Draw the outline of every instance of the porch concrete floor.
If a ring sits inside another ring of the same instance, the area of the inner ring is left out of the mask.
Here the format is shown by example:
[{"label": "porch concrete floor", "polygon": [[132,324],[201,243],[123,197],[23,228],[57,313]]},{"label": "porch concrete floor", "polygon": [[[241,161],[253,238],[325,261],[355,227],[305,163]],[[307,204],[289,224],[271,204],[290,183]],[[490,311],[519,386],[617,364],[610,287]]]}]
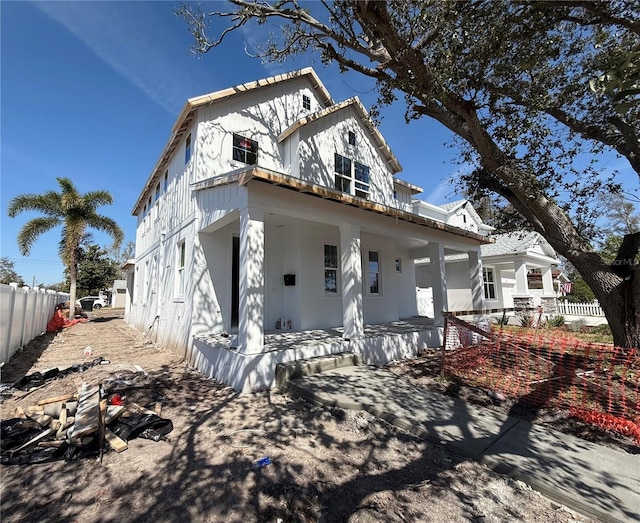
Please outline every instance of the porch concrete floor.
[{"label": "porch concrete floor", "polygon": [[[264,352],[268,352],[341,342],[343,330],[342,326],[329,329],[316,329],[301,331],[265,331],[264,340]],[[369,324],[364,326],[364,339],[383,337],[389,335],[404,334],[408,332],[424,331],[434,328],[434,319],[425,317],[412,317],[393,322],[380,324]],[[226,348],[230,350],[235,349],[236,334],[212,334],[196,336],[199,340],[214,348]]]}]

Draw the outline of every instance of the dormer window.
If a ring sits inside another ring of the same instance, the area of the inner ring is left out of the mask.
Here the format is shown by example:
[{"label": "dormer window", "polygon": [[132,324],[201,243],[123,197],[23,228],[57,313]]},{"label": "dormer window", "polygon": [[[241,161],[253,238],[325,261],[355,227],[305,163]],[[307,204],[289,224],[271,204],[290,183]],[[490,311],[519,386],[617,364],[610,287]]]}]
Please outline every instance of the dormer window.
[{"label": "dormer window", "polygon": [[311,108],[311,100],[309,96],[305,95],[303,95],[302,98],[303,108],[306,110],[310,110]]},{"label": "dormer window", "polygon": [[356,139],[355,132],[351,131],[349,131],[348,134],[348,141],[349,145],[355,145],[356,141]]},{"label": "dormer window", "polygon": [[257,141],[247,138],[237,134],[233,134],[233,147],[232,154],[233,160],[242,162],[246,164],[253,165],[257,163],[258,145]]}]

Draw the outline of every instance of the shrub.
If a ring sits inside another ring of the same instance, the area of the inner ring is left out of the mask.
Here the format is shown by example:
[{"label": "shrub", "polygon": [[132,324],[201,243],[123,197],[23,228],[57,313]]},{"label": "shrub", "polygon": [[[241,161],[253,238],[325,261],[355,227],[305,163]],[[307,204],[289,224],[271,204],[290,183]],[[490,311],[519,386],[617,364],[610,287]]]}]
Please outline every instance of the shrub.
[{"label": "shrub", "polygon": [[596,326],[591,330],[591,333],[600,335],[604,335],[611,336],[612,334],[610,326],[607,324],[604,324]]},{"label": "shrub", "polygon": [[524,315],[520,317],[520,325],[523,327],[533,327],[534,323],[535,323],[535,319],[533,315]]},{"label": "shrub", "polygon": [[585,327],[586,323],[585,319],[580,318],[571,322],[570,327],[570,329],[574,332],[580,332]]},{"label": "shrub", "polygon": [[564,327],[565,321],[565,317],[562,315],[554,315],[556,316],[551,316],[547,318],[546,322],[549,327]]},{"label": "shrub", "polygon": [[509,321],[509,316],[497,316],[492,318],[492,322],[502,327],[507,325]]}]

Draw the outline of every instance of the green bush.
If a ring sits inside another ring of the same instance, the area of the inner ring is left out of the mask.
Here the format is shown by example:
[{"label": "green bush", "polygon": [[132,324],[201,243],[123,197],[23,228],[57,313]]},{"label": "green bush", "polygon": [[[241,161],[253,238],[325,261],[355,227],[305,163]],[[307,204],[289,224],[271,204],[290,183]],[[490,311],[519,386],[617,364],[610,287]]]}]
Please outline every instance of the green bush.
[{"label": "green bush", "polygon": [[497,324],[497,325],[502,327],[507,325],[509,321],[509,316],[496,316],[492,318],[493,323]]},{"label": "green bush", "polygon": [[520,325],[523,327],[533,327],[535,320],[534,316],[532,315],[524,315],[520,317]]},{"label": "green bush", "polygon": [[562,315],[554,315],[556,316],[551,316],[547,318],[546,322],[547,326],[552,327],[564,327],[565,323],[565,317]]}]

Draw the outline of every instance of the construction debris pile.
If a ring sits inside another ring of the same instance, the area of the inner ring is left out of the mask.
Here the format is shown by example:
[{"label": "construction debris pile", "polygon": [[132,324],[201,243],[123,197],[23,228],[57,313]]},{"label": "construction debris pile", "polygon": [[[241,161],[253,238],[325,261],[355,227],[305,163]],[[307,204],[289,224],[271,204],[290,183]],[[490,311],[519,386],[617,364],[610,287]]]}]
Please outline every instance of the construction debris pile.
[{"label": "construction debris pile", "polygon": [[173,430],[172,421],[160,417],[161,403],[156,403],[153,411],[132,402],[128,402],[115,390],[120,380],[114,379],[98,385],[92,385],[82,382],[77,392],[44,399],[25,409],[18,407],[14,418],[0,421],[0,462],[5,465],[42,463],[63,459],[67,461],[90,456],[98,456],[101,461],[103,452],[112,449],[120,453],[128,448],[128,441],[138,437],[159,441]]}]

